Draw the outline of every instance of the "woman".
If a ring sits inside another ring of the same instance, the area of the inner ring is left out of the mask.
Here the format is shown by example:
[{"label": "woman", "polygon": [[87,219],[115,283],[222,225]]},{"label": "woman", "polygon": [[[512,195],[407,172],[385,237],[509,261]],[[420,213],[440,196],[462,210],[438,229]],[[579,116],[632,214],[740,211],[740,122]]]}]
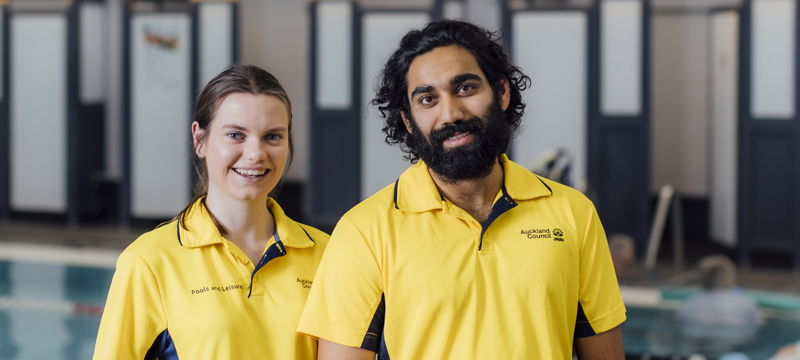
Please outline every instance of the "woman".
[{"label": "woman", "polygon": [[269,197],[291,160],[292,138],[291,104],[285,91],[272,75],[254,66],[233,65],[211,80],[199,95],[191,129],[200,179],[194,200],[172,221],[143,235],[120,255],[99,330],[94,359],[312,359],[316,357],[316,340],[296,333],[297,324],[328,238],[327,234],[289,219],[275,201]]}]

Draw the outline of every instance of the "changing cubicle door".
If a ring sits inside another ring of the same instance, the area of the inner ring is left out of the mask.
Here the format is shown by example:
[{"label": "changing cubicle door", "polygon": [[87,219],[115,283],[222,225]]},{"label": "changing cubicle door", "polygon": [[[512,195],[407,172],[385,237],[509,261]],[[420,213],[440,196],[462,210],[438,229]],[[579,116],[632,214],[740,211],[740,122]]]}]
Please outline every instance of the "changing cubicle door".
[{"label": "changing cubicle door", "polygon": [[189,11],[135,11],[128,15],[128,82],[127,133],[128,147],[127,198],[123,198],[123,218],[150,219],[170,219],[190,201],[190,176],[191,146],[190,131],[193,90],[193,58],[196,54],[193,47],[192,16]]},{"label": "changing cubicle door", "polygon": [[798,6],[795,0],[746,0],[741,7],[740,55],[739,108],[738,215],[740,248],[743,262],[749,265],[751,249],[762,249],[782,251],[794,254],[795,269],[800,265],[800,224],[797,220],[800,216],[800,189],[797,185],[800,180],[800,123],[797,110],[798,96],[797,86]]},{"label": "changing cubicle door", "polygon": [[359,105],[357,99],[360,75],[357,71],[360,67],[358,34],[360,30],[358,20],[359,13],[355,2],[348,1],[311,2],[311,31],[310,72],[311,78],[310,105],[310,174],[306,207],[309,221],[318,226],[332,227],[347,210],[358,202],[359,195],[359,154],[360,150]]},{"label": "changing cubicle door", "polygon": [[709,161],[708,165],[709,177],[709,227],[711,240],[729,247],[734,247],[737,243],[737,202],[738,128],[737,116],[738,100],[738,79],[739,11],[734,9],[714,11],[709,15],[710,24],[709,67],[710,104],[709,109]]},{"label": "changing cubicle door", "polygon": [[11,22],[8,28],[10,37],[9,64],[9,139],[10,211],[17,212],[66,214],[68,205],[68,75],[68,16],[63,9],[16,11],[7,18]]},{"label": "changing cubicle door", "polygon": [[8,218],[10,214],[10,138],[9,123],[8,100],[9,85],[8,76],[9,68],[8,64],[9,24],[8,12],[7,5],[0,5],[0,220],[4,220]]},{"label": "changing cubicle door", "polygon": [[532,80],[529,89],[523,92],[523,101],[527,104],[519,134],[512,142],[510,158],[524,167],[531,168],[538,159],[554,150],[564,150],[571,160],[567,181],[569,186],[576,186],[586,180],[587,72],[587,13],[583,10],[551,10],[545,11],[516,11],[511,14],[511,48],[514,62]]},{"label": "changing cubicle door", "polygon": [[607,234],[623,233],[633,237],[644,250],[649,221],[650,148],[650,2],[646,0],[602,0],[593,3],[589,13],[588,119],[588,177],[590,189],[593,189],[595,204]]}]

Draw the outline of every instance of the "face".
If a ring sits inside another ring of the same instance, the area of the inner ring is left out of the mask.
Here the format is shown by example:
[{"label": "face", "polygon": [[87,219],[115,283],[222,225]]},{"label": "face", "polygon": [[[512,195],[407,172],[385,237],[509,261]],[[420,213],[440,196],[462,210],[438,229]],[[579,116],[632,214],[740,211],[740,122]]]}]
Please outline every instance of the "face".
[{"label": "face", "polygon": [[227,197],[232,199],[265,201],[269,193],[280,180],[289,151],[288,135],[289,115],[285,105],[278,97],[240,93],[233,93],[223,99],[207,129],[200,129],[198,123],[194,122],[192,128],[194,143],[198,157],[205,160],[209,177],[208,197]]},{"label": "face", "polygon": [[411,114],[403,114],[403,120],[412,136],[410,148],[426,162],[430,169],[445,179],[454,182],[483,177],[490,173],[498,157],[505,149],[510,139],[510,129],[504,119],[503,111],[509,104],[509,91],[507,82],[503,82],[496,94],[471,53],[460,46],[449,46],[435,49],[414,59],[411,64],[407,76]]}]

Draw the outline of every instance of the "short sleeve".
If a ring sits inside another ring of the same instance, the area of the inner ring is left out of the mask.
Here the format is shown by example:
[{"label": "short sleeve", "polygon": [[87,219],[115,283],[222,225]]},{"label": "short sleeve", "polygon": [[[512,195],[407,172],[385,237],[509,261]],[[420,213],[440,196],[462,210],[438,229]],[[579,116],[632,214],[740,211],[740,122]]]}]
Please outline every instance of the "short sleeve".
[{"label": "short sleeve", "polygon": [[576,327],[576,337],[583,337],[601,333],[610,330],[624,322],[626,318],[626,312],[620,292],[605,233],[596,212],[595,208],[591,206],[585,230],[584,237],[580,252],[580,278],[579,293],[578,316]]},{"label": "short sleeve", "polygon": [[376,326],[372,323],[383,320],[382,308],[383,283],[381,270],[374,254],[361,231],[348,219],[344,216],[336,226],[323,256],[298,326],[298,332],[350,347],[361,347],[378,352],[373,346],[376,337],[381,337],[375,332]]},{"label": "short sleeve", "polygon": [[110,286],[108,298],[102,316],[93,359],[97,360],[104,359],[122,360],[133,359],[139,360],[145,359],[147,353],[158,337],[166,328],[166,320],[158,287],[155,277],[147,264],[137,255],[126,250],[120,256],[117,262],[117,267]]}]

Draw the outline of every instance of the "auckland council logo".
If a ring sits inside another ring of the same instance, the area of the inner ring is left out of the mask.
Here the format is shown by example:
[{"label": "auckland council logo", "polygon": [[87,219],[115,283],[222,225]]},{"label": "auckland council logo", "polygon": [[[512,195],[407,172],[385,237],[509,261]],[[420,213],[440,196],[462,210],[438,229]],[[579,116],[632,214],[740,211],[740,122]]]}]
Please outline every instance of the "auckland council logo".
[{"label": "auckland council logo", "polygon": [[558,228],[554,228],[556,229],[553,229],[553,236],[555,241],[565,242],[564,241],[564,237],[563,239],[564,234],[562,230]]}]

